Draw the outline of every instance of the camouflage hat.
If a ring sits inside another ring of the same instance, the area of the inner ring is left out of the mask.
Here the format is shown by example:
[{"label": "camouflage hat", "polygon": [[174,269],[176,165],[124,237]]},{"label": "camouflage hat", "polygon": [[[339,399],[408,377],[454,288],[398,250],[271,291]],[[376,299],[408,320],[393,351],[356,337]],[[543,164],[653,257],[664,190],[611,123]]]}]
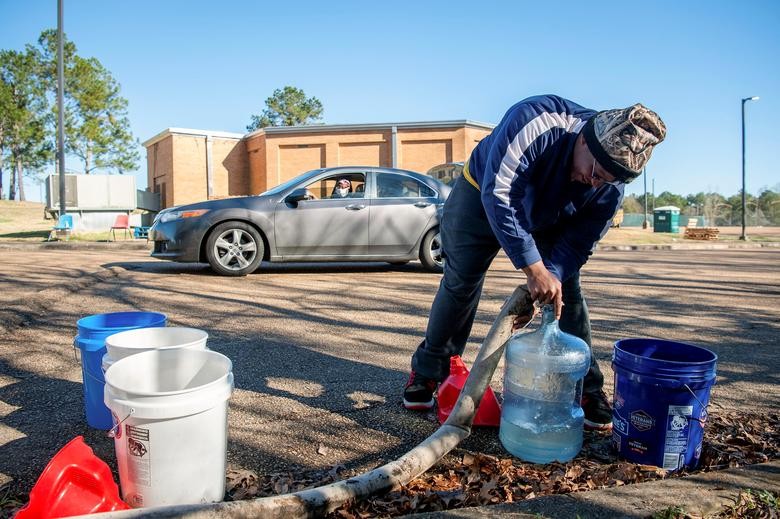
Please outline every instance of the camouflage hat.
[{"label": "camouflage hat", "polygon": [[640,175],[651,155],[654,146],[664,140],[666,133],[666,125],[656,113],[639,103],[627,108],[608,110],[600,112],[590,119],[583,129],[583,134],[589,149],[598,163],[618,180],[628,183]]}]

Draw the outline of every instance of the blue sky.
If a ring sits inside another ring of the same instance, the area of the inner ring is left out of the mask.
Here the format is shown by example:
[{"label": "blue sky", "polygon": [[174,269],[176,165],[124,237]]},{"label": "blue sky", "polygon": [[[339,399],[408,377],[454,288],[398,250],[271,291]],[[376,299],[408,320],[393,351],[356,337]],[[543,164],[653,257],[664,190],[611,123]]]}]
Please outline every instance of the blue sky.
[{"label": "blue sky", "polygon": [[[142,142],[170,126],[244,133],[251,115],[262,111],[264,100],[276,89],[290,84],[323,101],[325,124],[464,119],[495,123],[514,102],[530,95],[555,92],[593,109],[615,108],[641,102],[658,112],[668,125],[668,139],[657,148],[648,167],[648,178],[655,181],[656,194],[666,190],[682,194],[713,190],[730,196],[741,188],[741,131],[740,98],[758,95],[762,99],[747,104],[747,191],[754,194],[763,188],[780,188],[780,169],[777,165],[774,126],[780,119],[780,1],[543,2],[511,1],[405,1],[387,2],[299,0],[295,2],[147,0],[119,1],[65,0],[65,31],[83,56],[95,56],[113,73],[128,101],[133,134]],[[22,49],[26,43],[34,43],[42,30],[56,27],[56,0],[0,0],[0,49]],[[146,157],[141,147],[137,186],[146,187]],[[37,199],[40,188],[30,184],[27,197]],[[643,191],[640,179],[629,186],[628,193]]]}]

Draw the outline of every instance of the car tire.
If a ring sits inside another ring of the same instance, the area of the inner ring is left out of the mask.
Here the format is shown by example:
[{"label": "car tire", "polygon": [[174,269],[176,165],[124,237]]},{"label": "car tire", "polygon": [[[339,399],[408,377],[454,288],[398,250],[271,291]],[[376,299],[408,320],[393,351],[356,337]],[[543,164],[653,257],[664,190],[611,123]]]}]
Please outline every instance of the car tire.
[{"label": "car tire", "polygon": [[235,221],[220,223],[210,232],[206,245],[206,257],[213,271],[218,274],[228,276],[244,276],[255,271],[263,259],[264,253],[264,243],[258,231],[247,223]]},{"label": "car tire", "polygon": [[425,269],[431,272],[437,272],[439,273],[443,271],[443,265],[441,239],[439,229],[435,228],[430,230],[425,236],[422,241],[420,249],[420,261]]}]

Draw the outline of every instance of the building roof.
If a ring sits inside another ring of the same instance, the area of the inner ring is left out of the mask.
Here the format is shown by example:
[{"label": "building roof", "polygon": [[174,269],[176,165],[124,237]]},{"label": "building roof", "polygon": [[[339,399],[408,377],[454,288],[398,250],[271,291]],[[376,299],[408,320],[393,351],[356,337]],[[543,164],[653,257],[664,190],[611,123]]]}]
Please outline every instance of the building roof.
[{"label": "building roof", "polygon": [[491,131],[496,125],[468,120],[447,120],[445,121],[431,121],[387,123],[347,124],[333,124],[329,125],[323,124],[299,126],[265,127],[246,134],[217,131],[171,127],[166,129],[142,143],[143,147],[148,147],[172,134],[205,137],[212,137],[241,140],[261,133],[270,134],[336,132],[373,130],[402,129],[437,129],[465,127],[471,127]]},{"label": "building roof", "polygon": [[298,126],[285,126],[261,128],[250,133],[245,136],[247,138],[262,133],[271,134],[337,132],[371,130],[385,130],[394,128],[401,129],[429,129],[467,127],[472,127],[487,130],[491,130],[496,126],[492,124],[468,120],[447,120],[443,121],[432,121],[385,123],[347,124],[321,124]]},{"label": "building roof", "polygon": [[216,137],[226,139],[232,139],[241,140],[245,134],[217,131],[181,128],[169,127],[146,141],[142,142],[142,146],[147,147],[163,139],[168,136],[173,134],[206,137]]}]

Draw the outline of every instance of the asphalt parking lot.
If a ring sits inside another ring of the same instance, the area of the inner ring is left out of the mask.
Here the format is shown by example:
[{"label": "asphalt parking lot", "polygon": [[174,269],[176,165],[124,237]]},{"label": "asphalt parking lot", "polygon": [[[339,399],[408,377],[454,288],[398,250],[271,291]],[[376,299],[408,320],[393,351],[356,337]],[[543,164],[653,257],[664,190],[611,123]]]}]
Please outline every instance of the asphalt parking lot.
[{"label": "asphalt parking lot", "polygon": [[[387,264],[269,265],[245,278],[216,277],[203,265],[184,265],[153,260],[142,250],[2,250],[0,277],[0,487],[8,482],[15,491],[28,491],[52,455],[75,435],[82,435],[99,456],[114,466],[113,440],[87,426],[83,418],[81,372],[72,348],[78,318],[96,313],[133,310],[160,311],[168,315],[170,325],[201,327],[210,334],[208,346],[233,360],[236,389],[230,403],[228,466],[263,473],[318,469],[341,463],[350,471],[363,471],[395,458],[429,435],[438,426],[433,416],[407,413],[400,405],[400,391],[408,375],[410,356],[421,337],[439,278],[415,263],[393,268]],[[775,410],[780,406],[778,338],[780,333],[780,249],[751,249],[650,251],[599,251],[583,270],[583,287],[591,309],[595,352],[611,389],[610,359],[613,342],[625,337],[657,337],[690,342],[710,348],[719,355],[718,378],[712,397],[716,409]],[[502,256],[489,273],[466,359],[471,362],[502,301],[522,279]],[[495,431],[477,431],[462,447],[490,453],[502,453]],[[500,367],[492,383],[500,389]]]}]

